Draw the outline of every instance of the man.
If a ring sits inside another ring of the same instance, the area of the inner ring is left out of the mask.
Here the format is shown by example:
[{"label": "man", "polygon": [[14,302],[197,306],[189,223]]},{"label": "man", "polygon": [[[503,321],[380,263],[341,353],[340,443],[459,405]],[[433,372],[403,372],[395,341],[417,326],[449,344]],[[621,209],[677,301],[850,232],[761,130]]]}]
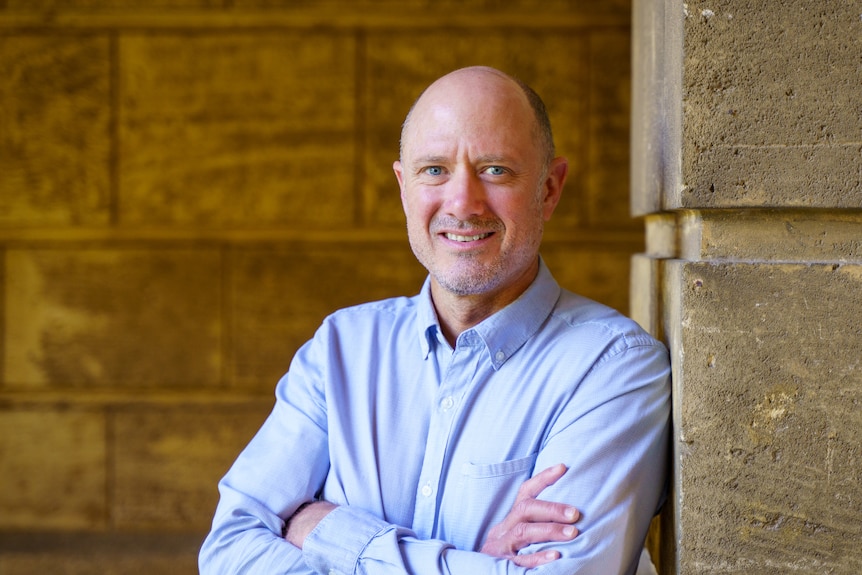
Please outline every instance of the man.
[{"label": "man", "polygon": [[455,71],[432,84],[415,103],[403,125],[400,160],[394,163],[413,252],[430,273],[420,294],[347,308],[327,318],[312,340],[302,347],[277,387],[274,411],[219,485],[221,499],[200,559],[201,573],[358,573],[475,574],[520,572],[533,567],[544,574],[634,574],[650,518],[657,511],[664,484],[669,404],[667,351],[630,321],[608,308],[560,289],[538,254],[543,228],[557,205],[567,174],[567,160],[554,157],[553,142],[544,106],[532,90],[495,69],[476,67]]}]

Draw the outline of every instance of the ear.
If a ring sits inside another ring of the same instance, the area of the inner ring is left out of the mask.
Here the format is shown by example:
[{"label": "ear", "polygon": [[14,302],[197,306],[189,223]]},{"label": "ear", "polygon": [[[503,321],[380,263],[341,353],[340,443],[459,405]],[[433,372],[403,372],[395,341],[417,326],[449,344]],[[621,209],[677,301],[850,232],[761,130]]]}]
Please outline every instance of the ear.
[{"label": "ear", "polygon": [[402,201],[404,201],[405,190],[403,168],[400,160],[396,160],[393,164],[393,170],[399,185]]},{"label": "ear", "polygon": [[562,191],[568,172],[568,162],[566,158],[562,157],[556,157],[551,163],[548,170],[548,174],[543,185],[543,215],[545,222],[550,219],[561,197]]}]

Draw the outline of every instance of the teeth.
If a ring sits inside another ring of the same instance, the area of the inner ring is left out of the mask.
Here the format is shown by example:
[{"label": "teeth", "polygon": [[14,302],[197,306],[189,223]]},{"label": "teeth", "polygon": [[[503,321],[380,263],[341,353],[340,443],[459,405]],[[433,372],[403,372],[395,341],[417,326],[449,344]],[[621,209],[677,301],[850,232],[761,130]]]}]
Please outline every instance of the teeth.
[{"label": "teeth", "polygon": [[446,233],[445,236],[449,239],[455,241],[463,242],[476,241],[488,237],[490,233],[481,234],[469,236],[458,235],[450,233]]}]

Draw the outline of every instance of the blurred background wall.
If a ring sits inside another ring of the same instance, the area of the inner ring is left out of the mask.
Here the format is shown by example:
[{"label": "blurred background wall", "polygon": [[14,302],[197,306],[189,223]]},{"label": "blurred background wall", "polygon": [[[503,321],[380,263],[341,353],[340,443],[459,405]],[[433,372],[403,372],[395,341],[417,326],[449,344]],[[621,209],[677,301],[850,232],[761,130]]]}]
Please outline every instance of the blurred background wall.
[{"label": "blurred background wall", "polygon": [[195,573],[197,548],[217,502],[216,483],[272,407],[272,389],[296,350],[328,312],[352,303],[417,292],[425,274],[409,252],[392,164],[397,157],[400,122],[421,88],[446,71],[472,64],[494,65],[532,84],[549,106],[559,153],[568,157],[572,168],[565,195],[547,232],[543,254],[561,285],[628,312],[629,255],[643,249],[642,221],[629,218],[630,0],[361,0],[355,1],[217,0],[0,0],[0,527],[0,571],[6,575],[30,573]]}]

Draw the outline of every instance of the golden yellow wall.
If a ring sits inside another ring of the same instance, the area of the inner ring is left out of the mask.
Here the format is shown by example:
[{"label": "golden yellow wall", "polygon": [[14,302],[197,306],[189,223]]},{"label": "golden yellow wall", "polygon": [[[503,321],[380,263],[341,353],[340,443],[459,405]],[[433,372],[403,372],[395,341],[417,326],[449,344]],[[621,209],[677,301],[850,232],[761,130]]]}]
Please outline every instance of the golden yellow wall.
[{"label": "golden yellow wall", "polygon": [[417,291],[424,275],[408,248],[391,162],[396,158],[400,123],[414,97],[431,80],[454,67],[488,63],[520,76],[546,97],[560,153],[570,158],[573,172],[542,252],[563,285],[626,311],[630,254],[642,248],[641,222],[628,219],[628,163],[630,6],[628,0],[468,1],[106,0],[0,0],[0,471],[0,573],[42,573],[194,573],[197,541],[207,528],[217,497],[215,483],[270,409],[272,388],[293,354],[329,310],[356,302]]}]

